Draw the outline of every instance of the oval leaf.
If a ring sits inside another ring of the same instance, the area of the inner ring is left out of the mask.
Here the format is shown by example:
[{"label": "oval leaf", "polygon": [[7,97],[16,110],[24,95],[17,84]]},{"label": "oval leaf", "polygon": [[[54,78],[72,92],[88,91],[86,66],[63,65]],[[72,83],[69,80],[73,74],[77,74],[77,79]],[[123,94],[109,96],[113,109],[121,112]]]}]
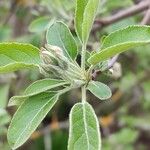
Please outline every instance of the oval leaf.
[{"label": "oval leaf", "polygon": [[132,48],[146,44],[150,43],[150,27],[148,26],[130,26],[128,27],[117,31],[112,33],[105,38],[102,44],[102,46],[101,50],[97,53],[91,56],[88,60],[89,63],[93,65],[94,65],[100,62],[101,61],[107,60],[109,58],[119,53],[121,53],[131,48]]},{"label": "oval leaf", "polygon": [[23,94],[24,95],[19,96],[15,96],[11,97],[11,100],[10,98],[8,106],[19,105],[25,100],[29,97],[43,92],[57,87],[62,86],[67,84],[68,83],[62,80],[50,79],[41,79],[43,80],[39,80],[35,82],[28,87]]},{"label": "oval leaf", "polygon": [[47,43],[51,45],[54,45],[60,47],[63,51],[65,56],[74,60],[76,58],[78,51],[78,50],[75,40],[72,35],[69,29],[64,23],[60,22],[56,22],[52,25],[51,25],[47,32],[46,39],[47,39]]},{"label": "oval leaf", "polygon": [[35,67],[39,67],[38,66],[41,62],[39,53],[39,49],[30,44],[12,43],[0,43],[0,73],[6,73],[26,68],[27,69]]},{"label": "oval leaf", "polygon": [[26,142],[26,141],[31,135],[35,130],[47,114],[58,100],[58,96],[53,94],[54,93],[48,93],[44,92],[44,93],[39,94],[28,98],[19,108],[13,117],[13,118],[9,127],[7,137],[8,137],[8,141],[12,149],[16,149]]},{"label": "oval leaf", "polygon": [[50,18],[46,16],[42,17],[40,17],[31,22],[31,24],[29,26],[29,31],[32,32],[38,33],[41,32],[45,31],[49,26],[51,22],[50,23]]},{"label": "oval leaf", "polygon": [[100,82],[96,81],[90,81],[87,87],[87,89],[97,97],[102,100],[109,99],[112,95],[110,88],[106,85]]},{"label": "oval leaf", "polygon": [[68,146],[68,150],[80,150],[78,149],[87,150],[100,150],[101,148],[101,141],[99,128],[99,124],[97,118],[93,109],[88,103],[78,103],[73,106],[73,107],[70,114],[70,124],[69,137]]},{"label": "oval leaf", "polygon": [[87,42],[89,35],[90,32],[95,18],[96,14],[99,4],[99,0],[76,0],[76,4],[75,19],[75,26],[77,34],[81,41],[85,43]]}]

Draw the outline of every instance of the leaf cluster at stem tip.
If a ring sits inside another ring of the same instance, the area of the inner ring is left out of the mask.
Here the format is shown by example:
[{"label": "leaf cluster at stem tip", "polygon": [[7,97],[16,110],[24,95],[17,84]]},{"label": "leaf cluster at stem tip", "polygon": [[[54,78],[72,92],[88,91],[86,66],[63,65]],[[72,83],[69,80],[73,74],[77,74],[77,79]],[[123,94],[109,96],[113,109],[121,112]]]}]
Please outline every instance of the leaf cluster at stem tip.
[{"label": "leaf cluster at stem tip", "polygon": [[75,104],[71,110],[69,117],[69,122],[70,124],[69,131],[68,150],[101,150],[101,134],[99,128],[99,122],[91,105],[87,102],[86,95],[87,90],[91,92],[99,100],[103,100],[110,99],[112,95],[110,88],[106,85],[98,81],[93,81],[91,76],[93,70],[98,68],[101,72],[107,69],[110,58],[134,47],[150,43],[150,26],[131,26],[114,32],[105,37],[99,50],[93,53],[88,53],[86,49],[89,37],[99,4],[100,0],[76,0],[75,17],[75,30],[81,44],[81,67],[76,60],[79,53],[78,47],[76,41],[67,25],[62,22],[58,21],[51,23],[48,22],[48,17],[40,18],[32,23],[29,28],[31,32],[38,32],[38,29],[43,32],[48,27],[46,35],[46,45],[40,49],[30,44],[18,43],[0,43],[0,73],[7,73],[23,69],[29,69],[36,68],[44,75],[45,79],[38,80],[30,85],[21,95],[12,97],[9,102],[9,106],[17,105],[18,108],[12,119],[11,123],[10,123],[7,136],[9,144],[12,149],[16,149],[26,142],[48,113],[59,100],[59,97],[63,94],[75,88],[81,88],[81,102]]}]

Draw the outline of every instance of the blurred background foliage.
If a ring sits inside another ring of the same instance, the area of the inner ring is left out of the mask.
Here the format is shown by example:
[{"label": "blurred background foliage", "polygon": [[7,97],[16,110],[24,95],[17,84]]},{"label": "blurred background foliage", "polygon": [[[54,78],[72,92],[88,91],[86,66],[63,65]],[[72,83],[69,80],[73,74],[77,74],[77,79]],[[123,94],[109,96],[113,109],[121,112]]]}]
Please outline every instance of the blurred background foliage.
[{"label": "blurred background foliage", "polygon": [[[100,121],[103,145],[103,150],[150,150],[150,82],[150,45],[144,46],[134,49],[119,56],[117,63],[112,67],[113,72],[109,72],[99,73],[96,77],[96,79],[109,85],[113,91],[113,95],[111,99],[106,101],[96,101],[96,97],[94,97],[88,92],[88,97],[89,101],[95,109]],[[76,39],[77,39],[73,25],[74,10],[75,4],[75,0],[9,0],[11,1],[4,0],[0,0],[0,42],[8,42],[15,41],[29,43],[39,47],[43,46],[45,43],[45,37],[46,29],[56,20],[64,21],[70,28]],[[33,134],[26,144],[19,149],[21,150],[67,150],[68,128],[68,115],[74,103],[80,100],[80,90],[76,90],[61,97],[61,101],[55,107],[46,117],[38,129]],[[16,109],[15,107],[8,108],[7,104],[10,97],[22,93],[25,88],[32,82],[43,77],[37,70],[24,70],[13,73],[0,75],[0,150],[10,150],[7,141],[6,135],[9,122]],[[98,49],[100,45],[98,43],[102,40],[104,36],[114,31],[129,25],[140,24],[147,10],[144,10],[139,13],[132,15],[127,18],[123,18],[110,24],[96,30],[93,29],[100,24],[94,24],[90,39],[87,48],[89,51]],[[99,7],[97,18],[99,21],[112,16],[144,1],[145,0],[101,0],[101,4]],[[77,60],[80,64],[80,55]]]}]

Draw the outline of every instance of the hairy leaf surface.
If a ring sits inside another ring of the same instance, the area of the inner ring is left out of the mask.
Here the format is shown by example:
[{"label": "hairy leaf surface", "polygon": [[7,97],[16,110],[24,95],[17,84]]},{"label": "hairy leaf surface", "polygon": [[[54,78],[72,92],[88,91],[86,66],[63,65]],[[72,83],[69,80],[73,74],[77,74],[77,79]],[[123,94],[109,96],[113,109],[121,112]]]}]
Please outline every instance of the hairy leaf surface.
[{"label": "hairy leaf surface", "polygon": [[48,93],[44,92],[39,94],[28,98],[18,109],[14,116],[9,127],[7,137],[8,137],[8,141],[12,149],[16,149],[26,142],[27,140],[35,130],[47,114],[58,100],[58,96],[53,94],[54,93]]},{"label": "hairy leaf surface", "polygon": [[110,88],[106,85],[100,82],[96,81],[90,81],[87,87],[87,89],[97,97],[102,100],[109,99],[112,95]]},{"label": "hairy leaf surface", "polygon": [[69,29],[64,23],[60,22],[56,22],[52,25],[51,25],[47,32],[47,33],[46,37],[47,41],[48,44],[60,47],[63,51],[65,56],[74,60],[76,58],[78,51],[78,50],[75,40],[72,35]]},{"label": "hairy leaf surface", "polygon": [[82,38],[83,42],[84,42],[86,43],[89,37],[90,32],[95,18],[99,4],[99,1],[101,0],[88,0],[88,2],[85,8],[83,17],[82,30]]},{"label": "hairy leaf surface", "polygon": [[96,15],[97,9],[99,5],[99,0],[76,0],[76,4],[75,19],[75,25],[77,34],[82,42],[85,43],[87,42],[89,35],[90,32]]},{"label": "hairy leaf surface", "polygon": [[68,146],[68,150],[100,150],[101,148],[101,141],[99,129],[99,124],[97,118],[93,109],[88,103],[78,103],[73,106],[73,107],[70,114],[70,126],[69,137]]},{"label": "hairy leaf surface", "polygon": [[43,80],[39,80],[35,82],[28,87],[23,94],[24,95],[19,96],[15,96],[11,98],[9,102],[9,106],[18,105],[19,105],[25,100],[29,97],[43,92],[49,90],[50,90],[57,87],[62,86],[67,84],[68,83],[62,80],[50,79],[41,79]]},{"label": "hairy leaf surface", "polygon": [[76,4],[75,17],[75,25],[76,31],[81,41],[82,41],[82,27],[84,12],[85,8],[88,2],[88,0],[76,0]]}]

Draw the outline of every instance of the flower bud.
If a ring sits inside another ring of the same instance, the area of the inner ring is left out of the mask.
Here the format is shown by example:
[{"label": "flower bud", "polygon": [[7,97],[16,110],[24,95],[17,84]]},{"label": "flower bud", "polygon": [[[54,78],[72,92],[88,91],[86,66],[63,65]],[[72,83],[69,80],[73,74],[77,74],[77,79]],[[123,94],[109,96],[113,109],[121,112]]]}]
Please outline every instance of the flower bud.
[{"label": "flower bud", "polygon": [[[75,68],[71,68],[77,64],[73,64],[73,62],[68,59],[63,53],[63,50],[57,46],[53,46],[53,45],[46,44],[45,47],[46,48],[41,48],[41,57],[43,61],[43,64],[40,65],[41,69],[41,71],[44,75],[48,75],[51,76],[51,75],[55,77],[65,79],[63,80],[77,79],[77,81],[80,80],[80,75],[76,73],[79,70]],[[77,85],[75,86],[80,86],[81,83],[76,83]]]},{"label": "flower bud", "polygon": [[53,54],[51,52],[47,51],[48,50],[42,47],[41,50],[41,57],[44,63],[48,65],[48,64],[57,65],[58,65],[58,61],[57,60]]},{"label": "flower bud", "polygon": [[47,50],[53,53],[54,54],[56,54],[56,56],[59,56],[57,57],[62,56],[64,55],[62,49],[60,47],[51,45],[50,44],[46,44],[45,46]]},{"label": "flower bud", "polygon": [[58,66],[48,65],[41,65],[41,73],[45,75],[48,75],[49,73],[49,76],[52,76],[60,78],[62,73],[62,70],[57,67]]},{"label": "flower bud", "polygon": [[51,57],[50,59],[50,55],[48,51],[45,51],[47,50],[42,47],[41,50],[41,55],[40,55],[42,59],[45,64],[51,64],[52,62]]},{"label": "flower bud", "polygon": [[52,52],[54,56],[58,61],[58,64],[61,68],[65,70],[66,69],[67,71],[69,63],[67,58],[65,57],[61,48],[60,47],[47,44],[45,46],[49,52],[50,50],[51,54]]}]

